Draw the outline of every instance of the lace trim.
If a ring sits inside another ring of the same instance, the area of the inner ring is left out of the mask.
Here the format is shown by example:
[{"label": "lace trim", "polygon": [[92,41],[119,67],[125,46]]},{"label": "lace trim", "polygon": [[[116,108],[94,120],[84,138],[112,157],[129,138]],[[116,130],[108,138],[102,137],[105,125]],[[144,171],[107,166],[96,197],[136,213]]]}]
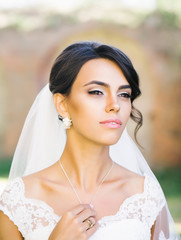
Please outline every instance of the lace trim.
[{"label": "lace trim", "polygon": [[[34,231],[34,230],[49,226],[54,227],[61,217],[56,214],[52,208],[47,203],[40,200],[28,198],[25,197],[25,186],[22,178],[17,178],[9,184],[1,196],[0,203],[0,208],[14,223],[19,229],[23,236],[28,235],[26,234]],[[124,200],[119,209],[115,215],[107,216],[102,217],[99,221],[100,226],[103,227],[112,222],[119,221],[123,219],[136,219],[140,221],[150,228],[154,223],[157,216],[165,204],[164,196],[162,198],[162,192],[160,187],[153,179],[146,175],[145,174],[144,187],[144,192],[136,194]]]},{"label": "lace trim", "polygon": [[52,228],[56,225],[60,218],[56,215],[54,213],[53,209],[43,202],[35,199],[30,199],[25,197],[25,188],[23,180],[21,178],[17,178],[9,184],[5,189],[2,195],[1,194],[0,204],[0,208],[18,228],[24,238],[27,235],[37,229],[40,229],[46,227]]},{"label": "lace trim", "polygon": [[17,221],[16,222],[16,218],[15,220],[12,215],[11,215],[9,211],[5,210],[7,209],[5,208],[0,204],[0,211],[2,211],[13,223],[18,229],[20,233],[21,233],[24,238],[25,238],[24,234],[23,233],[23,228],[21,228],[21,224],[20,226]]},{"label": "lace trim", "polygon": [[155,180],[150,177],[146,175],[145,174],[144,187],[144,191],[141,193],[135,194],[128,198],[124,200],[120,207],[118,211],[115,215],[107,216],[104,217],[99,220],[100,224],[105,226],[111,222],[115,221],[119,221],[125,219],[136,219],[140,221],[145,224],[145,225],[151,229],[158,215],[161,211],[165,204],[165,200],[162,191],[160,187],[155,181]]}]

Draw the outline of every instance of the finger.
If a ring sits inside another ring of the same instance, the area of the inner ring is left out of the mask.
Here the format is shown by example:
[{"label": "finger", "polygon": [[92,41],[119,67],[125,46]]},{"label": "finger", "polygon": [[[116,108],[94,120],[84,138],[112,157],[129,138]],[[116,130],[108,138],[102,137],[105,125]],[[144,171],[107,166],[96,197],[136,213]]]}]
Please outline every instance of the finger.
[{"label": "finger", "polygon": [[79,214],[86,209],[91,209],[91,208],[89,204],[80,204],[75,207],[69,210],[71,213],[72,211],[72,213],[74,216]]},{"label": "finger", "polygon": [[80,228],[82,232],[85,232],[92,228],[96,225],[96,221],[95,218],[91,217],[92,218],[87,219],[83,222],[81,224]]},{"label": "finger", "polygon": [[93,228],[96,223],[96,219],[93,217],[91,217],[87,219],[82,222],[82,226],[81,226],[83,231],[87,231],[88,229]]},{"label": "finger", "polygon": [[82,222],[91,217],[95,217],[94,218],[96,217],[96,213],[95,210],[91,209],[85,209],[75,217],[77,218],[79,222]]},{"label": "finger", "polygon": [[99,227],[99,223],[97,221],[93,227],[88,229],[86,232],[87,237],[89,238],[92,234],[96,232],[96,231]]}]

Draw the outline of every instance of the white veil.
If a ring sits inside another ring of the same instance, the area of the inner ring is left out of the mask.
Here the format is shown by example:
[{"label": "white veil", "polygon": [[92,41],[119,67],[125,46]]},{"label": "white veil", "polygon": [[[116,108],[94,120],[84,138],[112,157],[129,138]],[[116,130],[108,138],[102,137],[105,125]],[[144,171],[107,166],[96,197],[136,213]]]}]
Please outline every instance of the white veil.
[{"label": "white veil", "polygon": [[[64,148],[66,140],[66,134],[61,122],[58,117],[53,101],[53,96],[49,89],[49,84],[47,84],[38,95],[30,110],[25,122],[17,147],[14,156],[9,176],[9,181],[17,177],[27,175],[48,167],[57,161],[60,157]],[[158,182],[139,149],[132,139],[129,135],[126,128],[117,144],[110,147],[110,156],[114,161],[130,170],[142,175],[146,174],[154,178]],[[179,239],[180,238],[176,231],[175,226],[167,206],[167,203],[160,213],[157,219],[154,234],[154,240]]]}]

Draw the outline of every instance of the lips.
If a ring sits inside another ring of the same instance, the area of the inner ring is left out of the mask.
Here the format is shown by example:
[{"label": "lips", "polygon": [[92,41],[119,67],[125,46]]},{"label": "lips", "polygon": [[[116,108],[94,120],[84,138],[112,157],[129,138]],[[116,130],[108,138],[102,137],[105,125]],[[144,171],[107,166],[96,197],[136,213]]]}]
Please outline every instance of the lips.
[{"label": "lips", "polygon": [[105,127],[110,128],[120,128],[122,124],[122,123],[119,119],[111,118],[112,119],[108,119],[104,121],[101,121],[100,124]]}]

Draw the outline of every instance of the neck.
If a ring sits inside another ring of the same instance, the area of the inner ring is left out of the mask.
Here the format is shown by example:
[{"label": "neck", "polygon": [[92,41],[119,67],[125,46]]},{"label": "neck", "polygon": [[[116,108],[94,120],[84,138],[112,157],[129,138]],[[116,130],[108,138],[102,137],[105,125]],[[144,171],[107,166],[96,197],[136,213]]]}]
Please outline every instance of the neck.
[{"label": "neck", "polygon": [[112,164],[112,160],[110,159],[109,152],[109,146],[101,146],[95,143],[87,141],[75,141],[71,138],[67,138],[66,146],[60,160],[72,183],[79,188],[85,191],[91,191],[99,185],[102,179],[110,168]]}]

